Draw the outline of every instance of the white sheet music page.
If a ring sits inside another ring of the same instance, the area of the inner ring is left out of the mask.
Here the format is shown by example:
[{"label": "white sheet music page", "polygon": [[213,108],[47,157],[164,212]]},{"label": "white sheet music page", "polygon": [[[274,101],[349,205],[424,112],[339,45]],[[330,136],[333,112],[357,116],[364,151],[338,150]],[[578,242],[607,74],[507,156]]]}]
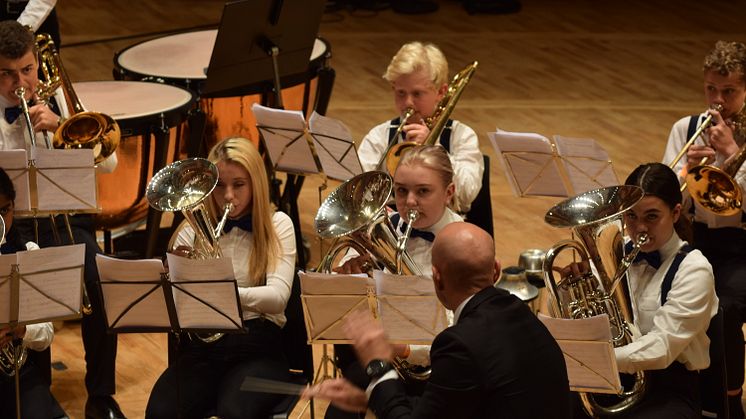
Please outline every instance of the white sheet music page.
[{"label": "white sheet music page", "polygon": [[509,181],[514,194],[518,196],[554,196],[563,197],[570,196],[555,161],[555,154],[552,144],[548,138],[536,133],[521,133],[504,131],[499,129],[495,132],[487,133],[505,171],[506,176]]},{"label": "white sheet music page", "polygon": [[28,170],[28,159],[26,151],[21,148],[16,150],[6,150],[0,151],[0,165],[6,172],[11,179],[16,193],[14,204],[16,211],[27,211],[31,209],[29,181]]},{"label": "white sheet music page", "polygon": [[94,165],[93,150],[89,149],[71,150],[52,150],[38,148],[36,161],[37,171],[38,209],[43,211],[88,210],[95,210],[97,206],[96,181],[96,175]]},{"label": "white sheet music page", "polygon": [[613,169],[609,155],[595,140],[591,139],[566,137],[555,134],[554,138],[558,153],[561,157],[570,181],[576,194],[582,193],[590,190],[619,184],[619,181]]},{"label": "white sheet music page", "polygon": [[315,174],[320,171],[317,167],[309,144],[303,133],[306,128],[306,122],[302,111],[274,109],[257,104],[253,104],[252,109],[257,122],[257,127],[263,138],[273,164],[277,170],[290,173]]},{"label": "white sheet music page", "polygon": [[352,312],[359,310],[369,310],[367,299],[368,289],[373,287],[372,280],[365,275],[354,275],[328,274],[300,271],[299,275],[304,312],[309,335],[312,340],[329,340],[340,341],[348,339],[342,329],[344,318]]},{"label": "white sheet music page", "polygon": [[588,391],[615,394],[621,389],[615,356],[611,341],[611,335],[608,316],[604,315],[583,319],[557,319],[539,313],[538,318],[547,328],[557,341],[564,355],[571,389],[575,391]]},{"label": "white sheet music page", "polygon": [[238,310],[238,293],[231,259],[226,257],[222,258],[198,260],[186,258],[167,253],[170,280],[174,284],[173,293],[179,324],[182,329],[196,328],[235,329],[240,328],[243,321]]},{"label": "white sheet music page", "polygon": [[330,178],[343,181],[347,180],[359,174],[363,171],[350,131],[341,121],[321,115],[314,111],[309,119],[309,130],[325,174]]},{"label": "white sheet music page", "polygon": [[19,271],[22,276],[19,291],[19,322],[33,323],[60,318],[69,318],[79,316],[81,307],[85,250],[85,244],[77,244],[65,246],[51,247],[30,251],[24,251],[16,253],[19,266]]},{"label": "white sheet music page", "polygon": [[170,327],[169,315],[162,287],[158,284],[165,269],[161,261],[157,259],[133,260],[119,259],[103,255],[96,255],[96,261],[100,278],[107,320],[110,327],[118,328],[123,327]]},{"label": "white sheet music page", "polygon": [[0,325],[7,324],[10,322],[11,315],[10,310],[10,294],[11,290],[9,277],[11,270],[11,265],[16,263],[16,254],[11,254],[9,255],[0,255]]},{"label": "white sheet music page", "polygon": [[415,276],[395,275],[380,271],[374,271],[373,275],[376,285],[376,291],[379,303],[378,308],[379,316],[386,332],[392,342],[401,343],[427,344],[431,343],[435,336],[448,326],[444,308],[436,296],[432,279],[424,276]]}]

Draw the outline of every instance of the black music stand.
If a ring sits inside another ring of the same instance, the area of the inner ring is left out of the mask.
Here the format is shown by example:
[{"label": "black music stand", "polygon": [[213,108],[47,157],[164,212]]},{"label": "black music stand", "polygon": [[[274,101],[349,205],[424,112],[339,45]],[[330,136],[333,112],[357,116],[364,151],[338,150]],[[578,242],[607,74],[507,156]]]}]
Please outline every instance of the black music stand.
[{"label": "black music stand", "polygon": [[[239,0],[226,3],[207,72],[207,79],[202,93],[203,97],[231,96],[260,93],[265,99],[270,92],[273,100],[263,99],[263,104],[277,108],[283,108],[281,86],[283,82],[289,82],[301,75],[305,77],[325,5],[325,0],[275,0],[271,1]],[[307,262],[298,214],[297,199],[304,180],[302,176],[288,174],[284,192],[280,195],[278,183],[268,163],[267,168],[272,180],[272,194],[279,209],[288,214],[293,221],[295,231],[298,265],[305,268]]]}]

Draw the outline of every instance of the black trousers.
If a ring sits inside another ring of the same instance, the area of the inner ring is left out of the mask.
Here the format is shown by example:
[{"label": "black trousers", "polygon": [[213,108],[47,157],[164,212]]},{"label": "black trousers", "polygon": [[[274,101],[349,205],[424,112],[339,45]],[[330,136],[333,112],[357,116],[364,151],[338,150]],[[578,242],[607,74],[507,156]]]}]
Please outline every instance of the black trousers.
[{"label": "black trousers", "polygon": [[[94,236],[91,217],[78,215],[70,218],[73,235],[76,244],[85,244],[84,283],[92,306],[93,312],[89,315],[83,315],[81,322],[81,332],[85,353],[86,367],[85,384],[89,396],[106,396],[115,394],[115,375],[117,344],[117,335],[108,333],[104,315],[103,303],[100,292],[99,276],[95,260],[96,254],[101,252]],[[70,240],[63,221],[62,217],[56,217],[56,225],[61,243],[56,242],[52,229],[52,225],[49,219],[38,219],[38,243],[42,248],[46,247],[70,244]],[[33,221],[29,219],[15,219],[14,226],[26,241],[36,241]]]},{"label": "black trousers", "polygon": [[744,335],[741,327],[746,319],[746,231],[735,228],[708,229],[704,224],[694,223],[694,237],[695,247],[701,250],[713,267],[716,290],[723,311],[724,341],[727,373],[728,389],[736,390],[741,388],[744,382],[744,359],[745,355],[744,346]]},{"label": "black trousers", "polygon": [[191,341],[184,335],[177,359],[162,374],[153,387],[146,409],[145,417],[154,419],[199,418],[215,415],[221,418],[256,418],[267,417],[284,396],[270,393],[246,392],[239,390],[246,377],[258,377],[289,382],[290,378],[281,340],[281,329],[271,321],[263,319],[253,319],[243,323],[248,330],[248,334],[228,334],[219,340],[209,344]]},{"label": "black trousers", "polygon": [[[53,402],[52,395],[50,391],[49,384],[44,377],[44,373],[38,366],[34,364],[33,360],[28,360],[21,369],[19,380],[21,412],[21,417],[25,419],[50,419],[53,415]],[[7,376],[0,371],[0,418],[16,418],[15,378]]]}]

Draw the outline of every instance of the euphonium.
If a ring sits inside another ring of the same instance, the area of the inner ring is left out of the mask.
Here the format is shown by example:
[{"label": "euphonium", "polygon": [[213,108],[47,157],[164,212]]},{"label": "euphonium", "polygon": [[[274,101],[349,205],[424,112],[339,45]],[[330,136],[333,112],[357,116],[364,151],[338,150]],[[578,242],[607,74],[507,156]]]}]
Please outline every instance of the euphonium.
[{"label": "euphonium", "polygon": [[735,141],[743,143],[736,154],[726,161],[721,169],[704,163],[689,169],[685,181],[690,194],[702,207],[716,214],[726,216],[738,214],[741,210],[743,202],[743,194],[739,185],[735,180],[735,175],[746,160],[746,105],[731,119]]},{"label": "euphonium", "polygon": [[48,34],[38,34],[36,40],[40,65],[46,81],[39,81],[40,85],[37,89],[37,95],[41,101],[45,101],[54,94],[55,89],[61,85],[65,93],[66,105],[72,115],[62,123],[55,132],[53,142],[55,148],[77,149],[88,148],[94,150],[94,159],[97,164],[107,159],[117,149],[121,136],[120,129],[115,120],[108,115],[96,112],[85,111],[76,94],[64,68],[60,57],[51,38]]},{"label": "euphonium", "polygon": [[[570,227],[580,241],[566,240],[558,243],[547,252],[543,267],[545,283],[550,296],[549,302],[553,316],[572,319],[584,318],[604,314],[609,316],[613,346],[618,347],[632,342],[632,334],[629,326],[631,319],[626,290],[618,285],[640,248],[647,240],[647,235],[641,235],[630,254],[624,256],[623,229],[623,213],[635,205],[645,195],[640,187],[633,186],[614,186],[586,192],[566,200],[551,208],[545,215],[545,222],[555,227]],[[603,406],[596,401],[592,393],[580,393],[584,407],[590,416],[611,415],[625,411],[642,399],[646,386],[645,372],[635,374],[635,382],[631,389],[623,389],[616,404]],[[590,263],[597,276],[590,271],[577,277],[569,276],[562,278],[559,282],[555,280],[553,270],[555,258],[565,249],[571,249],[577,252],[583,260]]]},{"label": "euphonium", "polygon": [[[233,205],[229,203],[224,206],[222,216],[213,228],[216,223],[207,199],[217,184],[219,178],[217,166],[206,159],[200,158],[193,158],[178,161],[170,164],[157,172],[149,182],[146,193],[146,197],[151,207],[157,210],[170,212],[181,211],[185,218],[185,222],[177,228],[169,245],[169,251],[173,251],[175,240],[179,232],[187,225],[191,226],[195,236],[192,248],[188,257],[196,259],[221,258],[221,252],[219,241],[225,223]],[[207,343],[214,342],[222,337],[224,333],[192,333],[199,339]]]},{"label": "euphonium", "polygon": [[[378,171],[371,171],[356,176],[342,184],[327,197],[319,209],[314,221],[317,233],[320,237],[336,239],[318,266],[316,271],[328,273],[332,271],[332,265],[341,251],[353,248],[361,255],[369,255],[374,268],[404,275],[421,275],[421,270],[406,251],[406,245],[413,224],[420,214],[413,209],[407,213],[407,230],[399,237],[385,210],[388,199],[391,194],[393,182],[388,174]],[[428,380],[431,369],[409,364],[405,361],[397,358],[392,363],[403,377],[418,380]]]},{"label": "euphonium", "polygon": [[[15,375],[17,369],[19,370],[24,364],[27,358],[27,350],[23,345],[17,346],[11,342],[0,348],[0,369],[6,376],[11,377]],[[5,237],[6,232],[4,219],[0,216],[0,242],[2,242]]]},{"label": "euphonium", "polygon": [[[465,87],[469,82],[478,65],[478,61],[474,61],[454,76],[450,82],[447,90],[443,98],[439,101],[433,114],[424,121],[430,131],[427,137],[422,143],[426,145],[432,145],[436,143]],[[415,142],[406,142],[398,143],[395,138],[395,144],[387,149],[385,156],[386,167],[389,173],[393,175],[401,158],[408,149],[417,145]],[[405,119],[402,119],[400,127],[405,124]],[[382,170],[382,165],[379,161],[379,166],[378,170]]]}]

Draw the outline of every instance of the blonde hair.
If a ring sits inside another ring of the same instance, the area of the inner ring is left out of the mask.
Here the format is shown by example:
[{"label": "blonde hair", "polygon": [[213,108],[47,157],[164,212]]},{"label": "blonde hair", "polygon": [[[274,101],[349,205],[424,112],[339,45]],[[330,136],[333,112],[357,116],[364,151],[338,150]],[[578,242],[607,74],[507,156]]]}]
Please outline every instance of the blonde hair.
[{"label": "blonde hair", "polygon": [[740,42],[717,41],[713,50],[710,51],[704,60],[703,71],[714,71],[723,76],[727,76],[730,74],[739,74],[742,81],[746,82],[746,45]]},{"label": "blonde hair", "polygon": [[[407,166],[411,167],[418,166],[424,167],[432,170],[436,172],[442,181],[443,186],[447,188],[453,182],[454,174],[453,168],[448,154],[442,145],[420,145],[410,148],[401,159],[397,167]],[[448,206],[456,210],[459,206],[454,202],[450,202]]]},{"label": "blonde hair", "polygon": [[232,137],[224,140],[213,147],[208,156],[208,160],[214,163],[222,161],[237,163],[249,172],[252,191],[251,213],[252,217],[252,250],[250,254],[248,264],[249,280],[250,286],[264,285],[267,272],[273,270],[280,253],[279,239],[273,225],[272,218],[274,211],[270,203],[268,179],[263,160],[256,147],[250,140],[240,137]]},{"label": "blonde hair", "polygon": [[392,82],[401,76],[413,73],[422,70],[426,72],[436,89],[448,82],[448,63],[442,51],[435,45],[431,43],[423,43],[415,41],[403,45],[391,60],[383,77],[387,81]]}]

